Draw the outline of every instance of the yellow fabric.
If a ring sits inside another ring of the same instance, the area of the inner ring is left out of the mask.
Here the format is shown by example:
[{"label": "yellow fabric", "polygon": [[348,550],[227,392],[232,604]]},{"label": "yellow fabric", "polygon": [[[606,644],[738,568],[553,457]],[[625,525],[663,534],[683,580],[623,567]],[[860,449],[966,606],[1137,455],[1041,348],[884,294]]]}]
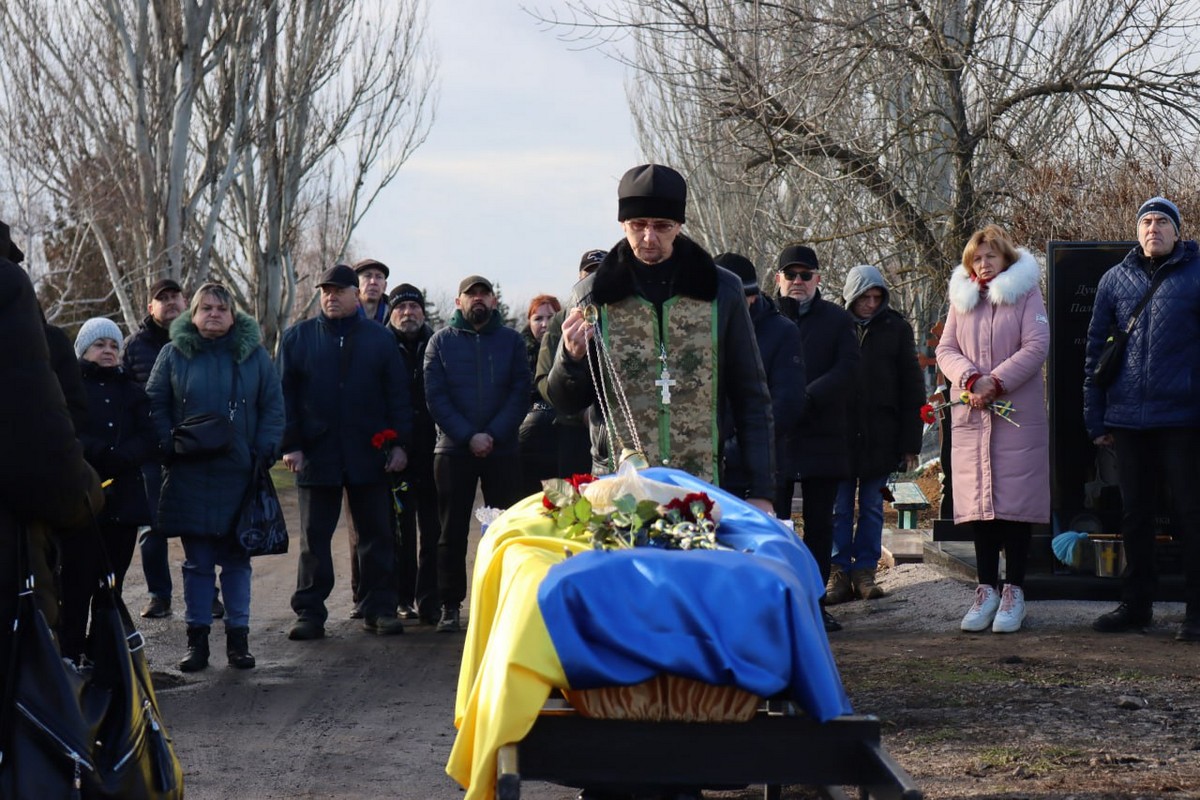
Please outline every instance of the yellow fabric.
[{"label": "yellow fabric", "polygon": [[455,724],[459,730],[445,771],[466,789],[466,800],[492,798],[495,792],[497,751],[501,746],[524,739],[553,688],[570,688],[537,605],[537,589],[550,567],[566,558],[566,551],[581,552],[590,546],[555,537],[553,521],[541,514],[541,492],[510,508],[490,525],[478,548],[472,580],[472,601],[456,697]]}]

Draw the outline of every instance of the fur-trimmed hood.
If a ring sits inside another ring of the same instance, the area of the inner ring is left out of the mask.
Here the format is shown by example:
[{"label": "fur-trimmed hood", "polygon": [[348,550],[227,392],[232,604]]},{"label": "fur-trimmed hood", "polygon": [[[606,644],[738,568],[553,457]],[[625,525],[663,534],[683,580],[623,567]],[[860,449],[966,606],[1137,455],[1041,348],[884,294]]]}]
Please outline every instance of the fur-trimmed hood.
[{"label": "fur-trimmed hood", "polygon": [[[994,305],[1011,305],[1039,285],[1040,269],[1032,254],[1023,248],[1017,248],[1018,260],[990,281],[987,285],[987,298]],[[980,298],[979,284],[974,281],[965,266],[960,264],[951,275],[948,294],[950,302],[958,313],[967,313],[974,309]]]},{"label": "fur-trimmed hood", "polygon": [[[232,348],[236,362],[240,364],[250,356],[262,340],[261,329],[255,320],[243,312],[236,312],[233,325],[228,335],[232,341]],[[191,320],[191,315],[186,312],[175,319],[170,326],[170,340],[185,358],[191,359],[208,343],[216,340],[205,339]]]},{"label": "fur-trimmed hood", "polygon": [[[674,242],[672,255],[669,261],[673,262],[677,270],[683,268],[686,279],[674,283],[672,293],[711,303],[717,297],[718,287],[717,267],[710,255],[694,241],[683,235],[679,235]],[[607,255],[591,278],[591,301],[597,304],[606,304],[618,302],[637,292],[635,269],[640,264],[627,241],[622,239]]]}]

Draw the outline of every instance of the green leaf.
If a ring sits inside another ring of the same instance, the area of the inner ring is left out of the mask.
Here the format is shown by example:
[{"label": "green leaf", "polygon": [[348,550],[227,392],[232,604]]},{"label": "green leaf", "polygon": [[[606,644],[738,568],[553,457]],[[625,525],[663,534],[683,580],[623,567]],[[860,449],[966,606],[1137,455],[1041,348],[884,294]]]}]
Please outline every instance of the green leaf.
[{"label": "green leaf", "polygon": [[613,501],[614,505],[618,512],[626,515],[630,515],[634,514],[639,505],[636,499],[630,493],[619,497]]},{"label": "green leaf", "polygon": [[574,502],[577,496],[575,489],[568,481],[557,478],[543,481],[543,487],[547,498],[558,508],[564,508]]},{"label": "green leaf", "polygon": [[583,520],[591,519],[592,511],[592,507],[590,502],[585,498],[580,496],[578,500],[574,503],[573,512],[576,519]]}]

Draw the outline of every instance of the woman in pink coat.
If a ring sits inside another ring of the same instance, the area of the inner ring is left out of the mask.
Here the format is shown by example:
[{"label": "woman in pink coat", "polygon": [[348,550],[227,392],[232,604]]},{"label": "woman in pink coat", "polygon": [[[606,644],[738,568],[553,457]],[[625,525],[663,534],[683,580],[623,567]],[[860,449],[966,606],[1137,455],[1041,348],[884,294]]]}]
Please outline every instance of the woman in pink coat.
[{"label": "woman in pink coat", "polygon": [[[1042,367],[1047,357],[1050,335],[1046,310],[1039,287],[1039,266],[1027,251],[1016,248],[1008,234],[1000,226],[990,225],[972,235],[963,253],[963,263],[953,271],[949,286],[950,312],[936,355],[939,367],[950,383],[953,403],[947,412],[952,424],[952,484],[956,524],[972,523],[979,583],[973,604],[961,622],[961,630],[1005,633],[1019,630],[1025,615],[1023,587],[1033,523],[1050,521],[1048,422],[1045,408]],[[1007,421],[992,410],[992,402],[1011,401],[1012,410]],[[999,557],[1002,549],[1006,556],[1006,582],[1000,592]]]}]

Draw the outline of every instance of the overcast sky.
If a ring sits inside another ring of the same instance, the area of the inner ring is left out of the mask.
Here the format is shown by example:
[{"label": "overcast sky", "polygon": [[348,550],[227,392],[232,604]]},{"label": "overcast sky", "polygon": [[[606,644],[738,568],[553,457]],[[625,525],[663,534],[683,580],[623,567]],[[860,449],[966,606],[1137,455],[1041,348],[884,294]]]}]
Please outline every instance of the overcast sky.
[{"label": "overcast sky", "polygon": [[437,114],[430,135],[375,204],[355,234],[355,253],[379,259],[391,267],[390,287],[406,281],[427,289],[432,298],[452,298],[462,277],[478,273],[500,284],[504,299],[515,308],[542,292],[564,297],[574,281],[580,255],[587,249],[609,247],[622,236],[616,220],[616,186],[623,171],[641,162],[625,97],[625,69],[596,50],[578,50],[545,31],[512,0],[431,0],[429,23],[439,60],[440,90]]}]

